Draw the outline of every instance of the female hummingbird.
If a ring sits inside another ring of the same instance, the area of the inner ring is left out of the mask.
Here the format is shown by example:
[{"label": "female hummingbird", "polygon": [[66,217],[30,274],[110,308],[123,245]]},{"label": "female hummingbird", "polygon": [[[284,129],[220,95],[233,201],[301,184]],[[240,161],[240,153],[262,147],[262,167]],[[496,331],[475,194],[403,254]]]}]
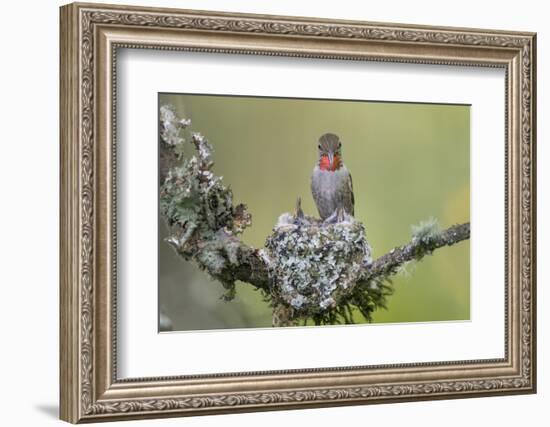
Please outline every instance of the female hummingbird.
[{"label": "female hummingbird", "polygon": [[318,147],[319,155],[319,159],[313,170],[311,178],[311,189],[313,197],[322,220],[326,220],[336,214],[335,217],[339,217],[342,210],[349,215],[354,215],[354,198],[351,175],[343,163],[342,156],[342,143],[337,135],[330,133],[326,133],[320,137]]}]

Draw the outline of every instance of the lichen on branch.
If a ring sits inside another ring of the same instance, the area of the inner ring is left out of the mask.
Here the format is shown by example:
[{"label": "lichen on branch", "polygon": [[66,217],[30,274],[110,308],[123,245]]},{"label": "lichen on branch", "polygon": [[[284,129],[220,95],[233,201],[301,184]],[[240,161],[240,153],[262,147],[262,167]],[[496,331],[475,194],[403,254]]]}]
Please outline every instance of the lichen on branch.
[{"label": "lichen on branch", "polygon": [[[265,266],[258,253],[241,242],[237,237],[251,222],[251,217],[244,204],[233,205],[233,195],[231,189],[223,184],[223,180],[212,172],[213,163],[213,148],[200,133],[192,133],[189,138],[184,133],[191,121],[177,118],[173,107],[163,105],[160,110],[160,120],[161,150],[168,151],[164,158],[171,159],[160,184],[160,211],[170,229],[170,235],[166,241],[184,258],[195,261],[214,278],[220,281],[227,291],[223,298],[230,299],[234,296],[236,280],[255,280],[258,287],[262,287],[267,278],[246,269],[265,270]],[[184,144],[189,141],[197,153],[186,158]]]},{"label": "lichen on branch", "polygon": [[[230,301],[235,295],[235,281],[246,282],[263,292],[265,301],[273,308],[273,326],[287,326],[307,322],[309,318],[316,324],[355,323],[354,315],[358,312],[368,321],[372,321],[372,314],[376,309],[386,307],[387,298],[394,292],[391,277],[403,269],[408,263],[420,260],[442,246],[449,246],[469,238],[470,226],[468,222],[442,231],[434,219],[412,227],[412,241],[374,260],[363,223],[341,211],[324,221],[303,214],[299,201],[294,214],[282,214],[262,249],[252,248],[240,240],[239,236],[252,222],[245,204],[234,204],[232,190],[214,173],[213,149],[205,137],[198,133],[189,132],[190,120],[178,118],[173,107],[163,104],[160,109],[160,211],[169,229],[169,236],[166,240],[181,257],[193,261],[227,289],[223,298]],[[192,155],[186,154],[190,147],[194,150]]]},{"label": "lichen on branch", "polygon": [[394,248],[388,253],[365,265],[362,280],[369,281],[382,277],[389,277],[397,273],[401,267],[410,262],[415,261],[419,261],[427,255],[431,255],[434,250],[446,246],[450,246],[470,238],[470,222],[452,226],[445,230],[440,230],[439,226],[432,219],[431,224],[420,224],[420,228],[413,228],[413,234],[411,242],[399,247]]}]

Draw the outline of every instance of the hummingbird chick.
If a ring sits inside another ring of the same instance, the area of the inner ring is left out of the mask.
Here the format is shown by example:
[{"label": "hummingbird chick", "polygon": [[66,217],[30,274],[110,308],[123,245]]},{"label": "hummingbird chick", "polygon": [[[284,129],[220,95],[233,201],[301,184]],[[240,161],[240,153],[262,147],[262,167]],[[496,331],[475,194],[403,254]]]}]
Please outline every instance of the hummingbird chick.
[{"label": "hummingbird chick", "polygon": [[319,159],[313,170],[311,178],[311,191],[319,213],[320,217],[324,221],[330,218],[341,218],[339,214],[333,215],[338,211],[343,211],[349,215],[354,215],[354,198],[351,175],[343,163],[342,156],[342,143],[337,135],[330,133],[326,133],[320,137],[318,147]]}]

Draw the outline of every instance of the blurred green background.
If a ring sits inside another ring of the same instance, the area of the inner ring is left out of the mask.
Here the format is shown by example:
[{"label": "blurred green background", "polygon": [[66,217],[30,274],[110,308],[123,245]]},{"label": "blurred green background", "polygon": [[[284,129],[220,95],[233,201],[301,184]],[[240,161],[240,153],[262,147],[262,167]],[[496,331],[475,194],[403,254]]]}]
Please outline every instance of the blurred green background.
[{"label": "blurred green background", "polygon": [[[245,243],[261,248],[281,213],[293,211],[297,197],[301,196],[305,213],[318,216],[310,191],[310,175],[317,158],[317,140],[324,132],[338,133],[343,143],[343,160],[353,176],[356,218],[363,222],[375,258],[410,240],[411,226],[431,217],[437,218],[442,228],[470,220],[470,106],[451,105],[196,95],[159,94],[159,104],[172,104],[180,116],[192,119],[191,131],[204,134],[215,148],[215,171],[233,190],[235,203],[247,203],[253,221],[242,237]],[[271,311],[258,292],[248,285],[238,282],[236,299],[230,303],[219,300],[223,290],[220,284],[211,280],[193,264],[177,257],[164,241],[167,230],[159,217],[159,311],[170,319],[173,330],[215,329],[271,326]],[[374,312],[375,323],[462,320],[470,319],[470,244],[466,241],[454,246],[437,250],[434,255],[408,268],[408,273],[394,277],[395,293],[389,298],[388,309]]]}]

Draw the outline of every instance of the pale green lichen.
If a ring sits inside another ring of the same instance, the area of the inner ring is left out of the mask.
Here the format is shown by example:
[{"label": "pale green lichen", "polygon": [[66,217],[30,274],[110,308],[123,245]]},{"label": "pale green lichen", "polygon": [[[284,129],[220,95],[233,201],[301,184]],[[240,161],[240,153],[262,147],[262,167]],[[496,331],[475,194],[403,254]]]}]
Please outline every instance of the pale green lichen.
[{"label": "pale green lichen", "polygon": [[[192,133],[189,142],[194,145],[197,154],[187,158],[179,154],[177,164],[170,168],[160,186],[160,212],[173,232],[166,240],[179,254],[188,259],[197,259],[200,266],[219,279],[227,290],[224,299],[231,299],[234,295],[234,282],[219,277],[228,264],[237,265],[239,244],[230,240],[228,236],[239,234],[251,223],[251,217],[244,204],[233,206],[233,194],[230,188],[224,185],[222,178],[215,175],[211,170],[213,166],[213,148],[200,133]],[[179,120],[172,106],[164,105],[160,107],[161,141],[177,153],[184,153],[180,145],[187,141],[180,136],[180,131],[190,125],[190,120]]]},{"label": "pale green lichen", "polygon": [[421,221],[419,224],[411,226],[413,241],[422,241],[426,239],[430,239],[436,237],[442,232],[437,219],[432,217],[427,220]]},{"label": "pale green lichen", "polygon": [[416,248],[415,255],[415,259],[420,259],[426,255],[430,255],[432,251],[428,249],[427,243],[431,240],[438,237],[441,233],[441,229],[437,219],[432,217],[427,220],[422,221],[417,225],[411,225],[412,237],[412,243],[420,243]]},{"label": "pale green lichen", "polygon": [[173,146],[182,144],[186,141],[181,135],[181,131],[190,125],[190,120],[186,119],[179,119],[176,114],[174,107],[170,105],[162,105],[160,108],[160,123],[161,127],[160,132],[162,141],[167,144]]},{"label": "pale green lichen", "polygon": [[332,222],[322,222],[309,217],[299,217],[286,213],[281,216],[266,244],[269,256],[273,260],[270,276],[272,280],[272,295],[274,299],[293,308],[295,317],[306,317],[321,318],[351,296],[365,264],[372,261],[371,252],[362,223],[347,215],[343,221]]},{"label": "pale green lichen", "polygon": [[199,151],[199,155],[181,161],[179,165],[171,168],[160,188],[160,209],[163,216],[171,226],[176,225],[184,231],[177,236],[178,241],[182,244],[181,237],[186,235],[186,241],[191,237],[184,234],[191,229],[191,234],[197,232],[209,233],[213,230],[223,229],[229,232],[237,234],[243,231],[250,223],[250,217],[244,205],[233,206],[233,195],[231,189],[223,184],[223,179],[213,174],[210,168],[214,165],[211,159],[212,148],[205,138],[197,134],[193,134],[192,141]]},{"label": "pale green lichen", "polygon": [[413,260],[414,261],[409,261],[402,264],[397,267],[395,271],[395,274],[400,276],[407,277],[407,278],[411,277],[413,272],[416,268],[417,262]]}]

